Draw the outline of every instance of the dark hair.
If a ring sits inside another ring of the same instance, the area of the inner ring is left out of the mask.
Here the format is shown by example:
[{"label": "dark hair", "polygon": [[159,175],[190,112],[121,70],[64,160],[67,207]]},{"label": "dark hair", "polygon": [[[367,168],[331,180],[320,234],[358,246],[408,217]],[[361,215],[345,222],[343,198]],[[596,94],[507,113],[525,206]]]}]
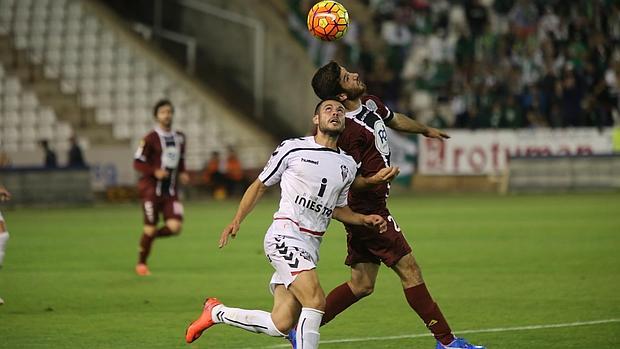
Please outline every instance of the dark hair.
[{"label": "dark hair", "polygon": [[319,115],[320,109],[320,108],[324,102],[329,101],[336,101],[340,103],[341,103],[337,97],[332,97],[334,96],[323,99],[316,104],[315,108],[314,115]]},{"label": "dark hair", "polygon": [[340,72],[341,68],[337,62],[332,61],[317,70],[312,79],[312,86],[315,93],[320,99],[325,100],[344,92],[345,92],[340,83]]},{"label": "dark hair", "polygon": [[167,99],[160,99],[155,105],[153,109],[153,116],[156,117],[159,109],[160,108],[167,105],[171,107],[174,112],[174,107],[171,101]]}]

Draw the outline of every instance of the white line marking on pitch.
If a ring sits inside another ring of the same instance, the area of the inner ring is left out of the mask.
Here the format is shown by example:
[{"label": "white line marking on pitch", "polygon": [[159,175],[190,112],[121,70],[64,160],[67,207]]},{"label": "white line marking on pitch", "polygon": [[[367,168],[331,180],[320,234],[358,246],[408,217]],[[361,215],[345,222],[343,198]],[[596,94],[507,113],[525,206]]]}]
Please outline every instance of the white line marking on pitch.
[{"label": "white line marking on pitch", "polygon": [[[456,335],[475,333],[506,332],[517,331],[536,330],[543,329],[564,328],[593,325],[620,322],[620,318],[613,318],[611,319],[607,319],[591,321],[566,323],[540,325],[536,325],[513,327],[495,328],[455,331]],[[392,336],[374,337],[347,338],[343,339],[326,340],[320,341],[320,344],[332,344],[356,342],[378,341],[413,338],[426,337],[431,336],[430,332],[421,334],[416,334]],[[247,347],[242,349],[252,349],[283,348],[291,347],[289,343],[262,347]]]}]

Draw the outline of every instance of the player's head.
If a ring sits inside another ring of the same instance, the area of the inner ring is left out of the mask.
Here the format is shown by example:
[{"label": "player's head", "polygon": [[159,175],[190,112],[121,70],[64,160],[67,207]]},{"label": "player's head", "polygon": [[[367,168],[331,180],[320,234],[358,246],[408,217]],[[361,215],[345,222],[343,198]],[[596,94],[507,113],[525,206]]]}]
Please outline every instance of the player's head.
[{"label": "player's head", "polygon": [[313,120],[314,125],[317,127],[318,133],[322,133],[333,137],[338,136],[343,132],[345,125],[345,114],[346,110],[343,104],[335,98],[329,98],[318,103],[315,109]]},{"label": "player's head", "polygon": [[366,90],[366,86],[359,78],[359,74],[349,72],[335,61],[332,61],[317,70],[312,79],[312,86],[316,95],[320,98],[324,100],[332,96],[336,96],[340,101],[349,100],[354,100],[362,96]]},{"label": "player's head", "polygon": [[172,125],[172,121],[174,112],[174,107],[171,101],[166,99],[160,99],[155,105],[153,109],[153,115],[157,122],[162,126],[169,129]]}]

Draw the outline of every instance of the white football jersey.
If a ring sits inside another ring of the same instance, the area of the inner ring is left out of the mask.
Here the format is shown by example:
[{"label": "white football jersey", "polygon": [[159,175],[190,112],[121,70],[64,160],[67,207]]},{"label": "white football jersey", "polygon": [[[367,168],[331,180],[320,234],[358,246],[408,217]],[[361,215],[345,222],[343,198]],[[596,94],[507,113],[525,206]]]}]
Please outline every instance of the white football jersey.
[{"label": "white football jersey", "polygon": [[266,166],[259,176],[259,180],[267,186],[271,186],[280,182],[281,192],[281,198],[278,211],[274,215],[274,220],[288,220],[298,227],[299,231],[282,232],[282,236],[293,234],[305,236],[311,236],[319,243],[330,222],[334,207],[346,207],[349,188],[355,177],[357,169],[357,165],[353,158],[340,149],[334,150],[316,143],[313,136],[308,137],[289,139],[282,142],[272,155]]}]

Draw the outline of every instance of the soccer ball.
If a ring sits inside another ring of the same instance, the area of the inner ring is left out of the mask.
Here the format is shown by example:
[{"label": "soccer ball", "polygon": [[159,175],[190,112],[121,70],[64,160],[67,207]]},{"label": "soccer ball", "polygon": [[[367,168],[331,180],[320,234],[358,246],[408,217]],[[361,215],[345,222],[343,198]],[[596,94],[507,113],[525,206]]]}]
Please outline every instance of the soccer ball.
[{"label": "soccer ball", "polygon": [[310,10],[308,14],[307,21],[308,30],[316,37],[322,40],[329,41],[337,40],[343,37],[347,30],[349,22],[349,17],[346,8],[338,2],[328,0],[316,3]]}]

